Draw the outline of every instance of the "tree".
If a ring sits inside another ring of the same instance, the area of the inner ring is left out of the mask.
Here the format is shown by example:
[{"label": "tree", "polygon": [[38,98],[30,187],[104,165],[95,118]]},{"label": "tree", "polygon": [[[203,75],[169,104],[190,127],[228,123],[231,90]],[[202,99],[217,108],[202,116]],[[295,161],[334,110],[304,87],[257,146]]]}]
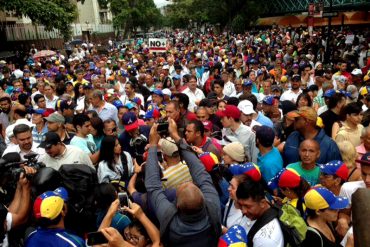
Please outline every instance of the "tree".
[{"label": "tree", "polygon": [[47,30],[58,29],[61,33],[64,39],[67,40],[71,37],[71,31],[70,24],[76,19],[77,15],[77,8],[75,4],[68,0],[0,0],[0,5],[3,11],[14,11],[16,14],[25,16],[31,19],[34,24],[40,24],[45,26]]},{"label": "tree", "polygon": [[161,15],[159,11],[154,4],[153,0],[110,0],[110,8],[113,15],[113,25],[116,30],[124,29],[124,37],[131,31],[136,31],[139,27],[146,31],[153,26],[157,26],[161,21]]},{"label": "tree", "polygon": [[167,13],[166,17],[168,25],[175,28],[185,28],[189,26],[190,20],[202,24],[219,24],[222,30],[227,27],[234,31],[238,30],[239,31],[243,30],[256,20],[261,12],[261,8],[257,0],[178,0],[167,7]]}]

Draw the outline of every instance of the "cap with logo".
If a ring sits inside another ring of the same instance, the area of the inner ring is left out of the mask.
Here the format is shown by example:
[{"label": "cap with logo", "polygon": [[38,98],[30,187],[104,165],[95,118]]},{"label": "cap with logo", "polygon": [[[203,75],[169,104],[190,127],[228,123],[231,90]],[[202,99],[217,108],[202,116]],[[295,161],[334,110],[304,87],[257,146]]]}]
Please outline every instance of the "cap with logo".
[{"label": "cap with logo", "polygon": [[60,187],[53,191],[47,191],[42,194],[36,198],[36,199],[33,206],[33,212],[36,219],[47,218],[45,219],[53,220],[57,218],[60,214],[62,211],[64,204],[68,199],[68,193],[66,189],[62,187]]},{"label": "cap with logo", "polygon": [[47,132],[44,137],[43,141],[40,143],[39,147],[42,148],[48,149],[49,148],[53,145],[55,145],[61,142],[61,140],[59,136],[56,132]]},{"label": "cap with logo", "polygon": [[344,197],[337,196],[332,192],[326,188],[324,187],[318,186],[312,188],[305,194],[304,199],[306,207],[313,210],[317,210],[326,209],[328,208],[334,210],[338,210],[346,208],[348,206],[349,202],[348,198]]},{"label": "cap with logo", "polygon": [[239,102],[238,107],[241,112],[246,115],[250,115],[251,114],[256,113],[253,108],[253,103],[248,100],[243,100]]},{"label": "cap with logo", "polygon": [[128,112],[124,114],[122,118],[122,122],[126,131],[129,132],[130,132],[138,128],[139,127],[138,120],[134,112]]}]

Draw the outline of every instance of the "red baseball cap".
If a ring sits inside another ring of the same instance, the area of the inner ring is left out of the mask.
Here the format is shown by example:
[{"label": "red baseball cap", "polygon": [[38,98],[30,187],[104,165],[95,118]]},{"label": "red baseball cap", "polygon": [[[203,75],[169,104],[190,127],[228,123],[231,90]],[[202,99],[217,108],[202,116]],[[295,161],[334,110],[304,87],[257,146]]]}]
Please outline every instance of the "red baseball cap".
[{"label": "red baseball cap", "polygon": [[227,105],[225,109],[226,110],[221,111],[217,111],[216,115],[221,118],[224,117],[230,117],[234,119],[240,119],[241,113],[237,106],[231,105]]}]

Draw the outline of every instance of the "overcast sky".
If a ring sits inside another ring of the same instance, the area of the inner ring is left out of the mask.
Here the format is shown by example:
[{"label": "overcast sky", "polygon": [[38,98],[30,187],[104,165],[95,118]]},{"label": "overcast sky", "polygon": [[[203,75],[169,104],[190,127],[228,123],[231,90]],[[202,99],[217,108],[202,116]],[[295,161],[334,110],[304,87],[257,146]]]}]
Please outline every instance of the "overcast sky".
[{"label": "overcast sky", "polygon": [[154,2],[158,8],[159,8],[170,3],[169,1],[163,0],[154,0]]}]

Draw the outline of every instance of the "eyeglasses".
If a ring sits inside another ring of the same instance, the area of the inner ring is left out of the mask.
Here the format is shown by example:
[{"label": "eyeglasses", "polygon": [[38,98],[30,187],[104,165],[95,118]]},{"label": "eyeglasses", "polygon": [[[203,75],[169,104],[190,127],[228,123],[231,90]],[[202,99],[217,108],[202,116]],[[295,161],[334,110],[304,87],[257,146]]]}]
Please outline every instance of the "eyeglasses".
[{"label": "eyeglasses", "polygon": [[144,237],[142,236],[135,236],[129,233],[129,231],[125,231],[124,234],[124,235],[126,239],[126,240],[130,241],[130,240],[136,243],[139,242],[140,238]]}]

